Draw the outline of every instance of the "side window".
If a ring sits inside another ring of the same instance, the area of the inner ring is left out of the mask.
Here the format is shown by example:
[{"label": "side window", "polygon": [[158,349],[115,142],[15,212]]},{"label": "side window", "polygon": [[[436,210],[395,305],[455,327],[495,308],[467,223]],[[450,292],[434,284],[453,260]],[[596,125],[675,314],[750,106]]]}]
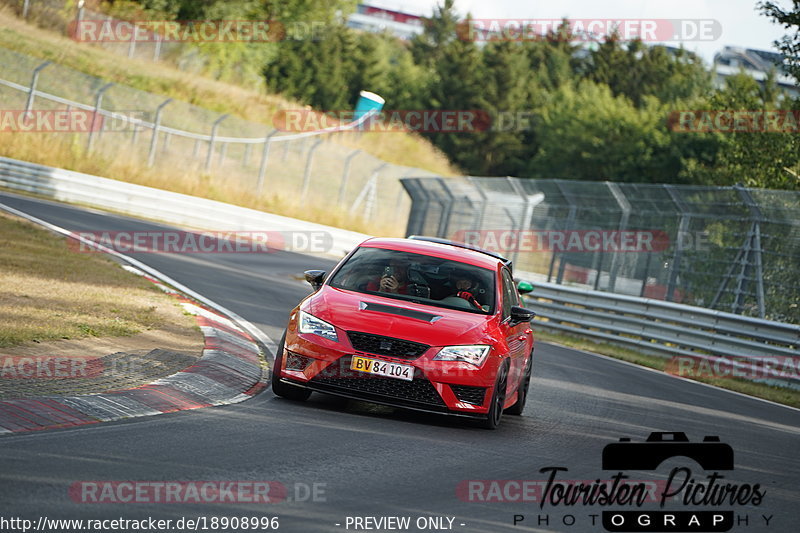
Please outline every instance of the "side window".
[{"label": "side window", "polygon": [[517,291],[513,279],[506,269],[502,270],[503,304],[503,317],[504,319],[510,316],[512,306],[520,304],[518,292]]}]

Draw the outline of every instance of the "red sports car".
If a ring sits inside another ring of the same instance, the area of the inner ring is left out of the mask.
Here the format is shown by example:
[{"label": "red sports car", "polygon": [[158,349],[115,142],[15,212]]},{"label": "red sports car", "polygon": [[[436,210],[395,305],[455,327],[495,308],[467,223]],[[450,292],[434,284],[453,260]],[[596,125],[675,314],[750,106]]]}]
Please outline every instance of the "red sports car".
[{"label": "red sports car", "polygon": [[425,237],[403,239],[374,238],[363,242],[338,264],[327,278],[325,271],[306,271],[306,278],[316,290],[292,310],[286,332],[279,345],[272,374],[272,389],[278,396],[303,401],[314,391],[394,406],[479,419],[486,428],[496,428],[503,413],[520,415],[524,408],[532,369],[533,337],[530,322],[535,313],[520,306],[520,293],[533,289],[525,282],[515,287],[510,261],[498,255],[454,242]]}]

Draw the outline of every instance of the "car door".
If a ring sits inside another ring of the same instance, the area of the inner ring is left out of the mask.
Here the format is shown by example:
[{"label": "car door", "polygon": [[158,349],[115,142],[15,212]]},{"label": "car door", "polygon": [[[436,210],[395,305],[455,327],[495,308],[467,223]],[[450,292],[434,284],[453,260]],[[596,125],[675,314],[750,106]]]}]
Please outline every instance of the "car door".
[{"label": "car door", "polygon": [[528,340],[530,332],[530,324],[526,322],[514,325],[511,324],[511,307],[521,305],[519,294],[509,271],[504,267],[501,272],[502,292],[502,318],[501,327],[505,336],[509,351],[511,362],[509,373],[509,382],[512,386],[511,390],[515,390],[518,384],[526,363]]}]

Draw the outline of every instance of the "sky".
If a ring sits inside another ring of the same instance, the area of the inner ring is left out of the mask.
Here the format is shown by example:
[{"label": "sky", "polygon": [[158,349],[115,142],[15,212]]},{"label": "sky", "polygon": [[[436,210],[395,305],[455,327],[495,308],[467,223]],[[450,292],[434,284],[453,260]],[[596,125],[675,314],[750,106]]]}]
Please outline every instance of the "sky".
[{"label": "sky", "polygon": [[[775,51],[772,42],[784,35],[784,29],[756,11],[757,0],[549,0],[455,0],[455,7],[463,17],[469,12],[477,19],[558,19],[565,17],[572,19],[633,19],[648,20],[652,19],[711,20],[718,21],[721,32],[715,39],[683,41],[684,47],[700,54],[707,63],[711,63],[714,54],[726,45]],[[368,4],[426,16],[431,14],[439,0],[360,0]],[[778,4],[786,8],[792,3],[788,0],[777,0]],[[679,46],[680,41],[664,43]],[[690,21],[686,27],[688,32],[693,26]]]}]

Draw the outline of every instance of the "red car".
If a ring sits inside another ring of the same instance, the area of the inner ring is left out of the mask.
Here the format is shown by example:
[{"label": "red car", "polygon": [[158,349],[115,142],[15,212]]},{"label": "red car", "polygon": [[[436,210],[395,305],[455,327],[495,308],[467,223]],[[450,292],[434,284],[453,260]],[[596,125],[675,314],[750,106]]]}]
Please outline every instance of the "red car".
[{"label": "red car", "polygon": [[306,278],[316,290],[292,310],[286,332],[279,345],[272,374],[272,389],[278,396],[303,401],[316,391],[393,406],[474,418],[490,429],[496,428],[504,412],[517,415],[523,412],[531,375],[534,338],[530,325],[534,313],[520,306],[520,294],[533,289],[527,282],[515,287],[510,262],[499,255],[441,239],[414,237],[407,239],[374,238],[363,242],[343,259],[326,278],[325,271],[306,271]]}]

